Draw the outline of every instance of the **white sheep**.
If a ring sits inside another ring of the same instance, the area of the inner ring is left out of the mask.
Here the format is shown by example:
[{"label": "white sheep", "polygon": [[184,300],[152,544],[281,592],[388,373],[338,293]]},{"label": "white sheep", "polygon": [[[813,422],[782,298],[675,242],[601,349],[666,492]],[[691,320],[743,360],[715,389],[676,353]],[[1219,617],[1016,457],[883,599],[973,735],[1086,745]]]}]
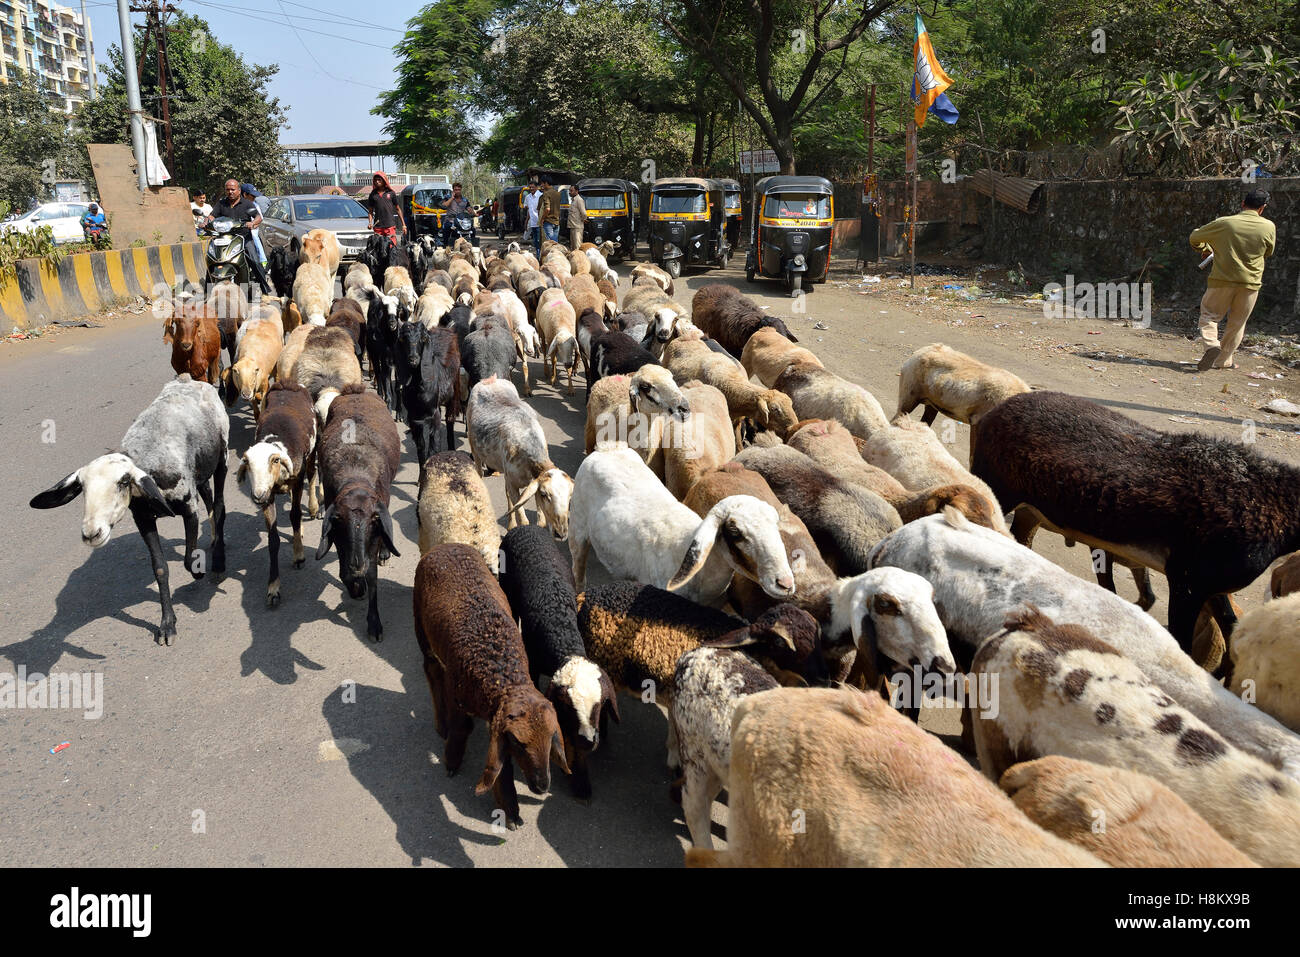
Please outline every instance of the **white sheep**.
[{"label": "white sheep", "polygon": [[1024,756],[1062,755],[1108,766],[1141,770],[1169,787],[1233,845],[1262,866],[1300,866],[1300,786],[1252,755],[1240,751],[1151,681],[1133,661],[1064,614],[1054,621],[1030,604],[1007,618],[1004,629],[986,639],[975,656],[972,673],[990,675],[999,684],[997,712],[976,711],[975,739],[981,770],[995,782]]},{"label": "white sheep", "polygon": [[551,460],[540,417],[532,408],[523,402],[511,381],[491,376],[473,386],[466,410],[466,428],[468,441],[475,464],[483,471],[498,471],[503,474],[506,496],[510,507],[507,528],[529,523],[523,507],[536,495],[539,525],[549,526],[556,537],[562,540],[569,534],[570,501],[575,482]]},{"label": "white sheep", "polygon": [[1104,588],[1081,579],[1004,535],[974,524],[952,508],[907,524],[878,543],[868,557],[872,567],[890,566],[907,569],[928,579],[935,587],[935,603],[951,642],[973,650],[1002,627],[1004,620],[1030,601],[1053,619],[1080,625],[1101,636],[1146,673],[1152,682],[1237,747],[1256,756],[1294,778],[1300,779],[1300,738],[1262,711],[1244,702],[1223,687],[1181,650],[1168,631],[1147,613]]},{"label": "white sheep", "polygon": [[935,343],[916,350],[903,364],[899,384],[899,402],[897,416],[906,416],[920,404],[926,405],[921,422],[930,425],[940,412],[960,422],[974,424],[984,413],[1009,397],[1030,391],[1030,387],[1013,373],[982,362],[940,343]]},{"label": "white sheep", "polygon": [[670,589],[702,604],[721,606],[734,573],[755,581],[771,596],[784,599],[794,595],[795,580],[780,535],[777,509],[748,495],[731,496],[718,502],[703,519],[673,497],[635,451],[620,443],[602,444],[584,460],[577,473],[569,517],[570,547],[577,590],[583,591],[588,557],[592,548],[611,575]]},{"label": "white sheep", "polygon": [[327,314],[332,303],[333,285],[331,276],[323,266],[315,263],[303,263],[298,268],[293,282],[292,298],[305,324],[325,326]]}]

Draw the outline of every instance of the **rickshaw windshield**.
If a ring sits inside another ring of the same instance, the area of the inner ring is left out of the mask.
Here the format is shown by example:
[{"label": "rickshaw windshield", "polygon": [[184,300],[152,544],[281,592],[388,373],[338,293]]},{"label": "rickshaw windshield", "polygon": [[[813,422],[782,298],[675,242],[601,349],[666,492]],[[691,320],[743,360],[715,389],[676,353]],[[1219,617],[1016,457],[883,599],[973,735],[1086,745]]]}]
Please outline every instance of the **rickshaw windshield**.
[{"label": "rickshaw windshield", "polygon": [[[412,200],[413,206],[429,209],[438,207],[452,196],[452,190],[443,188],[428,188],[422,189],[416,188],[412,193]],[[421,212],[417,208],[416,212]]]},{"label": "rickshaw windshield", "polygon": [[583,192],[582,195],[588,210],[616,211],[626,211],[626,205],[623,193],[604,194]]},{"label": "rickshaw windshield", "polygon": [[831,217],[830,196],[810,193],[777,193],[768,195],[765,199],[763,213],[764,217],[784,219],[815,218],[822,219]]},{"label": "rickshaw windshield", "polygon": [[725,193],[725,206],[727,210],[741,210],[741,196],[739,191],[733,192],[730,191]]},{"label": "rickshaw windshield", "polygon": [[707,211],[707,207],[705,193],[696,191],[686,192],[661,192],[657,191],[653,194],[651,211],[657,213],[702,213]]}]

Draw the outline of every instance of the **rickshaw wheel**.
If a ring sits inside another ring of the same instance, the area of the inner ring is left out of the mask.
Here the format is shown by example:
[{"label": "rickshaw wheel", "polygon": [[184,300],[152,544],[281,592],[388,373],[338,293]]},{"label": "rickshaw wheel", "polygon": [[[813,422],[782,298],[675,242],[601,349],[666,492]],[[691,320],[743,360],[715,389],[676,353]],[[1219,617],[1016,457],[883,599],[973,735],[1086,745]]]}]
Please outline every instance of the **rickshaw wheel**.
[{"label": "rickshaw wheel", "polygon": [[755,269],[751,267],[747,267],[745,271],[746,280],[751,283],[755,282]]},{"label": "rickshaw wheel", "polygon": [[681,272],[681,259],[670,259],[665,264],[665,271],[674,279],[680,278]]},{"label": "rickshaw wheel", "polygon": [[802,285],[802,273],[792,273],[787,282],[792,298],[796,297],[800,294]]}]

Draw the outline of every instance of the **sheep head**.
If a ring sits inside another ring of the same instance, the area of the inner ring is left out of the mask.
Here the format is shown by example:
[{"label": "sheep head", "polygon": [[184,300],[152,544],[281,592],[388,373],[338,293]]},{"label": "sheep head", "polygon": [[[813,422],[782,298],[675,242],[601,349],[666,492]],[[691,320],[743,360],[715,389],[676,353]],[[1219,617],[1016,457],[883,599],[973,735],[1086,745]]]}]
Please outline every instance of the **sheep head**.
[{"label": "sheep head", "polygon": [[390,555],[401,557],[393,542],[393,525],[387,506],[372,488],[358,483],[342,489],[322,517],[321,540],[316,555],[317,560],[324,558],[332,545],[336,546],[340,557],[340,577],[352,598],[357,599],[366,596],[367,580],[373,568]]},{"label": "sheep head", "polygon": [[616,723],[620,722],[615,688],[604,670],[586,658],[575,655],[566,659],[552,677],[547,696],[555,708],[566,747],[566,756],[572,764],[573,750],[593,751],[598,747],[600,736],[611,717]]},{"label": "sheep head", "polygon": [[703,642],[703,646],[723,648],[745,648],[755,656],[765,659],[770,671],[793,673],[797,676],[793,681],[782,683],[824,684],[829,675],[822,650],[819,623],[806,611],[790,603],[782,603],[767,610],[750,624],[713,641]]},{"label": "sheep head", "polygon": [[[554,706],[535,688],[529,684],[508,686],[490,722],[488,755],[484,772],[476,788],[476,793],[481,794],[493,788],[508,756],[518,768],[532,792],[539,795],[548,792],[550,785],[550,762],[552,757],[566,774],[571,773],[564,754],[564,744]],[[516,822],[507,822],[512,828]]]},{"label": "sheep head", "polygon": [[955,673],[956,667],[945,631],[933,602],[934,587],[925,579],[911,572],[891,567],[878,567],[853,579],[850,606],[850,620],[853,639],[859,654],[867,656],[868,663],[878,668],[882,657],[904,667],[915,665],[945,674]]},{"label": "sheep head", "polygon": [[243,455],[236,476],[236,483],[248,478],[250,497],[258,507],[264,509],[273,504],[276,491],[284,486],[292,476],[292,466],[289,454],[283,443],[262,441],[252,445]]},{"label": "sheep head", "polygon": [[693,536],[679,569],[667,586],[669,591],[684,585],[703,567],[720,537],[723,543],[726,561],[736,573],[755,582],[768,594],[777,598],[787,598],[795,593],[795,581],[780,533],[778,512],[773,506],[750,495],[733,495],[720,500],[710,509]]},{"label": "sheep head", "polygon": [[133,497],[142,496],[150,501],[158,514],[171,515],[172,511],[153,478],[134,464],[130,457],[120,453],[111,453],[97,458],[30,500],[30,508],[47,509],[65,505],[84,492],[85,496],[82,531],[83,542],[93,548],[101,547],[109,540],[113,528],[129,508]]},{"label": "sheep head", "polygon": [[512,512],[523,508],[527,501],[535,496],[537,509],[545,519],[555,538],[562,541],[568,538],[569,511],[574,485],[573,479],[562,470],[549,464],[521,490],[518,500],[511,510]]},{"label": "sheep head", "polygon": [[634,410],[646,416],[663,415],[684,422],[690,411],[689,403],[675,382],[670,372],[664,366],[648,364],[643,366],[632,375],[629,384],[629,401]]},{"label": "sheep head", "polygon": [[772,389],[762,391],[757,397],[758,417],[759,425],[776,433],[784,439],[795,429],[798,419],[794,411],[791,398],[785,393]]}]

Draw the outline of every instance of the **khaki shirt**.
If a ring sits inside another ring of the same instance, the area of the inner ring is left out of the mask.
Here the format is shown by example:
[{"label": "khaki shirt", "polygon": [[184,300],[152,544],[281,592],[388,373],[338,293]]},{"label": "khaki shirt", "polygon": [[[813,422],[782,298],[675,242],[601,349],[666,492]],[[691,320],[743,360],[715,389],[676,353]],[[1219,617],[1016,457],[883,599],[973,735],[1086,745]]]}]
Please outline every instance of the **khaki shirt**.
[{"label": "khaki shirt", "polygon": [[552,185],[542,194],[539,209],[539,220],[543,223],[549,223],[558,226],[561,198],[559,191]]},{"label": "khaki shirt", "polygon": [[1258,291],[1261,287],[1265,258],[1272,255],[1275,249],[1276,233],[1274,223],[1252,209],[1244,209],[1238,213],[1221,217],[1191,232],[1189,240],[1194,247],[1210,246],[1215,255],[1206,287],[1238,286]]},{"label": "khaki shirt", "polygon": [[585,202],[580,194],[574,194],[570,193],[570,205],[568,213],[568,224],[569,228],[581,228],[585,225],[586,213]]}]

